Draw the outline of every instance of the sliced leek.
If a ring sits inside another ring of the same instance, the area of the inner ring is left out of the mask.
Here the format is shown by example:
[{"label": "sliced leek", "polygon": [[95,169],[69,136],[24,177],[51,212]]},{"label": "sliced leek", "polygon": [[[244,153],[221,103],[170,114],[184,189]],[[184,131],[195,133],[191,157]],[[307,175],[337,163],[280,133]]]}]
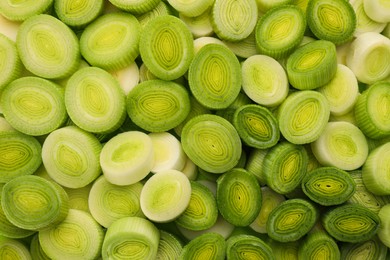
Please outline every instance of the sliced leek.
[{"label": "sliced leek", "polygon": [[23,67],[20,59],[18,53],[16,46],[13,40],[12,40],[4,34],[0,32],[0,71],[2,72],[0,76],[0,94],[4,87],[17,78],[21,75]]},{"label": "sliced leek", "polygon": [[[3,116],[4,115],[0,115],[0,132],[9,131],[16,131],[8,122]],[[0,110],[1,108],[1,103],[0,105]]]},{"label": "sliced leek", "polygon": [[32,260],[32,256],[29,251],[25,244],[18,240],[2,237],[0,239],[0,258],[6,260],[20,259],[21,260]]},{"label": "sliced leek", "polygon": [[298,257],[301,259],[307,258],[308,259],[341,259],[340,256],[341,254],[336,240],[323,231],[315,231],[317,232],[309,233],[303,241],[299,249],[298,253]]},{"label": "sliced leek", "polygon": [[96,0],[81,2],[77,0],[55,0],[54,3],[54,10],[59,19],[69,26],[71,27],[80,28],[84,27],[88,24],[94,20],[102,13],[104,6],[104,0]]},{"label": "sliced leek", "polygon": [[388,254],[388,248],[379,240],[378,236],[374,236],[373,238],[363,242],[357,243],[343,243],[340,245],[341,259],[350,260],[361,258],[362,259],[373,260],[382,259],[386,259],[386,255]]},{"label": "sliced leek", "polygon": [[121,10],[131,13],[136,14],[142,14],[152,10],[154,8],[162,1],[160,0],[109,0],[110,3]]},{"label": "sliced leek", "polygon": [[225,240],[223,236],[217,233],[210,232],[201,235],[192,240],[184,246],[182,251],[178,259],[180,260],[193,259],[225,259],[226,253],[226,244]]},{"label": "sliced leek", "polygon": [[[210,10],[206,10],[205,12],[199,15],[194,17],[190,17],[183,14],[184,13],[179,13],[179,17],[187,26],[190,30],[194,38],[204,37],[213,35],[214,32],[211,23],[211,12]],[[187,3],[193,4],[195,2],[203,2],[201,1],[194,1],[192,3],[190,2]],[[213,3],[214,0],[212,0]],[[191,10],[193,9],[188,9]]]},{"label": "sliced leek", "polygon": [[214,3],[214,0],[192,0],[188,1],[184,0],[168,0],[167,2],[179,13],[189,17],[194,17],[199,16],[205,13],[208,9],[212,7]]},{"label": "sliced leek", "polygon": [[159,1],[159,2],[156,7],[149,11],[140,15],[137,15],[137,18],[140,24],[142,29],[144,28],[147,23],[148,23],[154,18],[161,15],[168,15],[172,14],[172,9],[170,5],[168,5],[168,3],[164,1]]},{"label": "sliced leek", "polygon": [[203,36],[205,37],[200,37],[196,39],[195,38],[193,42],[194,44],[194,52],[195,54],[203,47],[208,44],[214,43],[215,44],[226,45],[224,42],[217,38],[210,36]]},{"label": "sliced leek", "polygon": [[54,0],[47,0],[37,1],[33,0],[19,1],[16,2],[11,0],[5,0],[0,2],[0,14],[6,18],[12,21],[23,21],[30,17],[44,13],[50,10],[53,4]]},{"label": "sliced leek", "polygon": [[178,259],[182,250],[183,245],[181,241],[174,235],[170,233],[160,229],[160,240],[158,245],[158,249],[156,258],[157,260],[174,259]]},{"label": "sliced leek", "polygon": [[372,20],[383,23],[389,23],[390,21],[390,5],[387,1],[375,0],[370,1],[366,0],[364,0],[363,3],[364,9],[367,14]]},{"label": "sliced leek", "polygon": [[230,237],[226,242],[226,253],[227,259],[271,259],[275,259],[274,254],[270,246],[265,243],[264,241],[257,237],[252,235],[247,235],[238,235]]},{"label": "sliced leek", "polygon": [[30,244],[30,252],[32,259],[41,260],[50,260],[50,259],[43,250],[39,241],[39,233],[35,233],[32,238]]},{"label": "sliced leek", "polygon": [[378,236],[380,240],[385,246],[390,247],[390,231],[389,233],[390,225],[390,220],[389,216],[390,212],[390,204],[386,204],[388,205],[383,206],[379,212],[378,215],[380,219],[381,223],[381,225],[379,228],[378,232]]},{"label": "sliced leek", "polygon": [[267,239],[267,243],[272,249],[274,253],[275,259],[280,260],[298,260],[298,253],[301,241],[301,240],[294,241],[290,242],[281,242],[271,239]]},{"label": "sliced leek", "polygon": [[68,195],[69,199],[69,207],[75,209],[86,211],[86,212],[90,212],[88,204],[88,199],[92,185],[92,183],[89,184],[83,187],[74,189],[64,187],[64,189]]},{"label": "sliced leek", "polygon": [[[256,0],[258,7],[260,13],[265,13],[269,10],[276,7],[286,5],[291,4],[295,1],[293,0]],[[296,3],[299,0],[295,0]]]},{"label": "sliced leek", "polygon": [[22,22],[12,21],[6,18],[2,15],[0,15],[0,33],[3,34],[13,41],[15,42],[17,37],[18,28],[20,27],[21,23]]},{"label": "sliced leek", "polygon": [[184,166],[182,170],[181,168],[181,172],[185,175],[186,175],[189,180],[196,180],[198,176],[198,168],[192,160],[186,156],[186,161]]},{"label": "sliced leek", "polygon": [[237,42],[225,41],[222,42],[231,50],[232,50],[235,55],[241,58],[248,58],[254,55],[258,54],[258,52],[256,44],[255,34],[253,31],[249,36],[244,39]]},{"label": "sliced leek", "polygon": [[125,94],[126,95],[139,83],[140,79],[140,70],[136,62],[135,61],[123,69],[108,71],[116,78]]},{"label": "sliced leek", "polygon": [[259,182],[263,187],[266,183],[266,176],[263,170],[263,165],[264,159],[269,150],[270,149],[251,149],[249,153],[246,165],[245,164],[245,169],[250,172],[258,179]]}]

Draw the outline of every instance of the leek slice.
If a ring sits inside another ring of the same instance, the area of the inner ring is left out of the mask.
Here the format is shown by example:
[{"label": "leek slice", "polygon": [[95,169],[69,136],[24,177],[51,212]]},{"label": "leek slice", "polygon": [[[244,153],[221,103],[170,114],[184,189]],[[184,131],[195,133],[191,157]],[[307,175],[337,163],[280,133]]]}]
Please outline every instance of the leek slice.
[{"label": "leek slice", "polygon": [[284,101],[288,94],[289,86],[287,74],[281,65],[274,59],[265,55],[253,55],[242,62],[241,68],[242,74],[242,89],[249,98],[258,104],[269,107],[274,107],[279,105]]},{"label": "leek slice", "polygon": [[309,232],[314,226],[317,221],[319,214],[317,209],[309,201],[302,199],[290,199],[283,202],[274,209],[270,214],[267,223],[267,232],[269,237],[277,241],[282,242],[286,242],[297,241]]},{"label": "leek slice", "polygon": [[41,230],[54,227],[64,220],[68,213],[69,209],[69,200],[65,191],[61,186],[54,182],[49,181],[41,177],[31,175],[27,175],[12,179],[5,184],[2,190],[1,203],[4,213],[9,221],[18,227],[29,230]]},{"label": "leek slice", "polygon": [[303,12],[299,7],[292,5],[282,5],[271,9],[259,18],[255,30],[255,34],[257,46],[260,53],[278,59],[284,58],[291,54],[299,45],[303,38],[306,27],[306,20]]},{"label": "leek slice", "polygon": [[[0,132],[9,131],[16,131],[8,122],[1,114],[0,116]],[[1,105],[0,108],[1,110]]]},{"label": "leek slice", "polygon": [[128,115],[135,124],[144,129],[151,132],[162,132],[170,130],[177,126],[185,120],[190,111],[190,101],[188,91],[180,84],[171,81],[155,80],[149,80],[139,83],[128,95],[126,101],[127,106],[126,106]]},{"label": "leek slice", "polygon": [[155,222],[168,222],[173,220],[180,216],[186,209],[190,203],[191,195],[191,185],[189,180],[182,172],[175,170],[166,170],[154,175],[147,180],[141,192],[140,203],[142,211],[147,218]]},{"label": "leek slice", "polygon": [[[269,10],[277,7],[291,4],[295,1],[293,0],[256,0],[257,5],[260,13],[265,13]],[[299,0],[295,0],[296,3]]]},{"label": "leek slice", "polygon": [[231,50],[232,50],[235,55],[241,58],[248,58],[254,55],[258,54],[258,52],[256,44],[255,32],[253,31],[249,36],[242,40],[235,42],[227,41],[223,41],[224,44]]},{"label": "leek slice", "polygon": [[19,57],[15,43],[8,37],[0,32],[0,71],[2,72],[0,76],[0,93],[2,92],[3,88],[7,85],[12,81],[16,79],[21,75],[23,67],[22,63]]},{"label": "leek slice", "polygon": [[229,238],[226,242],[226,253],[227,259],[240,259],[244,260],[245,259],[276,259],[270,246],[265,243],[264,241],[257,237],[252,235],[237,235]]},{"label": "leek slice", "polygon": [[17,33],[20,26],[21,22],[13,21],[9,21],[11,20],[7,19],[2,15],[0,15],[0,33],[4,35],[10,39],[15,42],[17,37]]},{"label": "leek slice", "polygon": [[93,66],[100,67],[107,70],[114,70],[123,68],[131,64],[136,59],[139,54],[139,43],[141,32],[141,27],[136,17],[128,13],[118,12],[103,14],[87,26],[83,31],[80,37],[80,51],[83,57]]},{"label": "leek slice", "polygon": [[298,257],[301,259],[307,258],[308,259],[341,259],[340,256],[341,254],[338,246],[335,240],[324,231],[318,231],[311,233],[303,240],[302,244],[299,249],[298,253]]},{"label": "leek slice", "polygon": [[269,244],[272,249],[274,253],[275,259],[280,260],[298,260],[298,253],[300,245],[301,240],[294,241],[290,242],[280,242],[272,239],[268,239],[266,244]]},{"label": "leek slice", "polygon": [[80,60],[80,49],[79,42],[74,32],[61,21],[54,17],[46,14],[41,14],[29,18],[22,23],[18,31],[16,44],[20,58],[27,70],[36,75],[41,77],[53,79],[58,78],[63,78],[71,75],[78,67]]},{"label": "leek slice", "polygon": [[263,187],[266,183],[266,177],[264,171],[263,165],[264,159],[269,150],[270,149],[257,149],[255,148],[250,151],[245,167],[245,169],[253,174],[258,180],[259,182]]},{"label": "leek slice", "polygon": [[140,79],[140,70],[136,62],[135,61],[123,69],[109,71],[111,75],[115,78],[116,78],[125,94],[126,95],[139,83]]},{"label": "leek slice", "polygon": [[33,0],[17,1],[17,2],[10,0],[5,0],[0,2],[0,14],[6,18],[12,21],[23,21],[33,16],[41,14],[49,11],[53,4],[54,0],[47,0],[37,1]]},{"label": "leek slice", "polygon": [[69,26],[71,27],[80,28],[84,27],[88,24],[94,20],[102,13],[104,6],[104,0],[96,0],[81,2],[77,0],[55,0],[54,3],[54,10],[59,19]]},{"label": "leek slice", "polygon": [[239,136],[233,125],[223,118],[219,116],[210,114],[204,114],[193,118],[184,126],[181,137],[181,140],[183,148],[188,157],[200,168],[209,172],[219,174],[227,171],[233,168],[238,162],[241,156],[241,141]]},{"label": "leek slice", "polygon": [[198,51],[193,60],[189,68],[188,79],[191,92],[198,102],[207,108],[214,109],[223,109],[231,105],[238,95],[241,88],[241,70],[239,61],[232,51],[227,47],[220,44],[207,44]]},{"label": "leek slice", "polygon": [[383,31],[386,26],[386,23],[383,23],[377,22],[371,19],[367,14],[364,7],[364,0],[351,0],[349,1],[353,8],[355,12],[357,21],[356,30],[355,28],[354,36],[356,37],[363,33],[368,32],[377,32],[379,33]]},{"label": "leek slice", "polygon": [[92,183],[89,184],[83,187],[75,189],[69,188],[64,187],[64,189],[68,195],[69,199],[69,207],[73,209],[75,209],[82,210],[86,212],[90,212],[88,204],[88,199],[92,185]]},{"label": "leek slice", "polygon": [[390,6],[388,2],[387,1],[373,0],[371,1],[363,0],[363,3],[364,9],[366,13],[372,20],[383,23],[389,23],[390,21]]},{"label": "leek slice", "polygon": [[152,10],[153,9],[162,1],[160,0],[109,0],[110,3],[121,10],[131,13],[136,14],[142,14]]},{"label": "leek slice", "polygon": [[189,67],[193,57],[193,38],[191,32],[182,20],[172,15],[165,15],[156,17],[147,24],[144,28],[141,36],[139,49],[141,57],[143,61],[151,72],[159,78],[165,80],[172,80],[183,76]]},{"label": "leek slice", "polygon": [[326,231],[337,240],[343,242],[357,243],[365,241],[372,238],[377,232],[380,226],[380,219],[377,214],[362,206],[357,204],[347,204],[339,206],[330,209],[321,216],[321,222]]},{"label": "leek slice", "polygon": [[144,217],[140,205],[140,196],[143,185],[139,182],[129,185],[124,185],[120,186],[112,184],[102,175],[94,182],[91,188],[88,199],[88,203],[90,211],[94,219],[101,225],[107,229],[114,221],[124,217]]},{"label": "leek slice", "polygon": [[[182,13],[179,13],[179,17],[187,26],[191,32],[194,38],[204,37],[213,35],[214,31],[213,30],[211,22],[211,12],[210,10],[206,10],[205,12],[197,16],[193,17],[186,16]],[[198,2],[202,2],[200,1],[195,1]],[[195,2],[194,0],[192,4]],[[214,0],[212,0],[213,3]],[[193,9],[188,9],[191,10]]]},{"label": "leek slice", "polygon": [[39,241],[43,250],[47,255],[49,257],[53,259],[58,259],[59,256],[65,259],[95,259],[100,255],[104,236],[103,228],[96,222],[90,214],[84,211],[74,209],[70,209],[66,219],[53,228],[44,230],[39,232]]},{"label": "leek slice", "polygon": [[214,43],[215,44],[226,45],[224,42],[217,38],[209,36],[203,36],[205,37],[200,37],[196,39],[193,41],[194,45],[194,51],[195,55],[197,54],[200,49],[206,45]]},{"label": "leek slice", "polygon": [[343,243],[340,245],[341,259],[349,260],[358,259],[358,258],[362,259],[373,260],[382,259],[386,259],[386,255],[388,254],[388,248],[381,242],[377,236],[374,236],[373,238],[363,242],[357,243]]},{"label": "leek slice", "polygon": [[0,101],[5,119],[10,123],[13,128],[25,134],[36,136],[48,134],[63,125],[68,117],[64,100],[64,92],[62,88],[54,83],[45,79],[37,77],[30,76],[28,77],[22,77],[13,81],[5,88],[3,90]]},{"label": "leek slice", "polygon": [[125,217],[116,221],[108,228],[103,242],[102,251],[102,259],[132,259],[136,260],[149,259],[155,259],[157,255],[160,238],[160,232],[152,222],[146,219],[137,217]]},{"label": "leek slice", "polygon": [[20,241],[14,239],[6,238],[2,238],[4,237],[0,238],[0,258],[6,260],[12,260],[16,259],[25,260],[30,260],[33,258],[32,257],[27,247]]},{"label": "leek slice", "polygon": [[42,163],[41,153],[42,149],[41,145],[36,138],[21,133],[16,131],[2,131],[0,134],[0,183],[5,183],[14,178],[25,175],[30,175],[34,173]]},{"label": "leek slice", "polygon": [[163,230],[160,230],[160,239],[157,253],[156,260],[175,259],[178,259],[182,250],[182,242],[174,235],[170,233]]},{"label": "leek slice", "polygon": [[110,139],[104,146],[100,154],[100,163],[104,175],[109,182],[116,185],[129,185],[138,182],[146,177],[150,172],[154,163],[154,154],[152,140],[147,134],[139,131],[128,131],[119,134]]},{"label": "leek slice", "polygon": [[378,215],[381,222],[381,226],[379,228],[378,232],[378,236],[380,240],[385,246],[390,247],[390,231],[389,233],[390,225],[390,220],[389,216],[390,212],[390,204],[386,204],[388,205],[383,206],[379,212]]},{"label": "leek slice", "polygon": [[162,15],[168,15],[172,14],[172,9],[170,5],[164,1],[159,1],[159,2],[156,7],[149,11],[140,15],[137,15],[137,18],[140,24],[142,29],[144,28],[146,24],[156,17]]},{"label": "leek slice", "polygon": [[189,180],[196,180],[198,176],[198,168],[192,160],[186,156],[186,161],[184,166],[182,170],[181,168],[181,172],[185,175],[186,175]]},{"label": "leek slice", "polygon": [[39,233],[35,233],[35,234],[32,238],[30,244],[30,252],[32,259],[41,260],[50,260],[50,259],[43,250],[39,241]]},{"label": "leek slice", "polygon": [[314,155],[321,164],[325,166],[332,166],[337,167],[343,170],[353,170],[357,169],[363,165],[368,155],[368,146],[366,138],[360,129],[351,123],[340,121],[338,122],[329,122],[326,126],[320,137],[311,144],[312,151]]},{"label": "leek slice", "polygon": [[178,259],[180,260],[191,259],[216,259],[220,260],[225,259],[226,253],[226,242],[223,236],[217,233],[209,232],[211,233],[206,233],[199,236],[192,240],[184,246],[182,251]]},{"label": "leek slice", "polygon": [[148,68],[146,67],[145,63],[142,63],[140,67],[140,72],[139,70],[140,76],[139,74],[140,78],[139,82],[141,82],[149,80],[153,80],[158,79],[158,77],[152,74]]},{"label": "leek slice", "polygon": [[42,161],[50,177],[61,185],[70,188],[80,188],[86,186],[97,178],[101,173],[101,168],[99,162],[99,156],[102,146],[98,139],[90,133],[87,132],[75,126],[66,126],[50,133],[45,140],[42,147]]},{"label": "leek slice", "polygon": [[320,39],[330,41],[337,45],[342,44],[348,41],[353,37],[357,22],[356,21],[356,15],[354,9],[349,1],[344,1],[312,0],[309,1],[306,9],[306,13],[308,26],[313,34]]},{"label": "leek slice", "polygon": [[188,17],[194,17],[199,16],[203,14],[214,5],[214,0],[192,0],[188,1],[184,0],[167,0],[168,3],[180,14],[182,14]]}]

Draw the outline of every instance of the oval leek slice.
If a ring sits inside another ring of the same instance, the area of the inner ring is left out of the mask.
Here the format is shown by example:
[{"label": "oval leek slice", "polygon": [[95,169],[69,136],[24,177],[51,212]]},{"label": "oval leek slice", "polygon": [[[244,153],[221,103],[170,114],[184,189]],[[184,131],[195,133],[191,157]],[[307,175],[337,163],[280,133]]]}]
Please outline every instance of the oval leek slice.
[{"label": "oval leek slice", "polygon": [[386,23],[381,22],[377,22],[371,19],[367,14],[364,7],[364,0],[351,0],[349,1],[355,11],[357,23],[354,35],[356,37],[363,33],[368,32],[376,32],[381,33],[384,29],[386,27]]},{"label": "oval leek slice", "polygon": [[266,178],[265,174],[263,170],[263,165],[264,159],[269,150],[270,149],[252,149],[249,153],[247,161],[245,167],[245,169],[253,174],[258,180],[262,187],[266,184]]},{"label": "oval leek slice", "polygon": [[154,8],[162,1],[160,0],[109,0],[110,3],[121,10],[131,13],[136,14],[142,14],[152,10]]},{"label": "oval leek slice", "polygon": [[381,222],[381,224],[378,231],[378,236],[380,240],[385,246],[390,247],[390,231],[389,233],[390,226],[390,217],[389,219],[390,213],[390,204],[386,204],[388,205],[383,206],[379,212],[378,215]]},{"label": "oval leek slice", "polygon": [[305,259],[303,258],[312,259],[340,259],[341,254],[338,245],[335,240],[324,231],[315,231],[317,232],[309,233],[303,241],[299,249],[298,254],[299,259]]},{"label": "oval leek slice", "polygon": [[379,240],[378,236],[374,236],[373,238],[363,242],[357,243],[341,243],[340,248],[341,255],[341,259],[350,260],[358,259],[358,258],[362,259],[373,260],[382,259],[386,259],[386,255],[388,254],[388,248]]},{"label": "oval leek slice", "polygon": [[182,250],[183,245],[181,241],[174,235],[166,231],[160,229],[160,240],[158,245],[158,249],[157,253],[156,260],[174,259],[178,259]]},{"label": "oval leek slice", "polygon": [[225,259],[226,253],[226,242],[223,236],[217,233],[210,232],[201,235],[195,238],[185,245],[178,259],[180,260],[191,259]]},{"label": "oval leek slice", "polygon": [[[179,13],[179,17],[187,26],[191,32],[194,38],[204,37],[213,35],[214,32],[211,23],[211,12],[210,10],[206,10],[205,12],[197,16],[193,17],[186,16],[181,13]],[[188,3],[194,4],[194,2],[203,2],[201,1],[193,1]],[[214,2],[214,0],[211,1]]]},{"label": "oval leek slice", "polygon": [[15,259],[26,260],[31,260],[32,256],[29,251],[25,244],[18,240],[4,237],[0,238],[0,258],[3,259],[11,260]]},{"label": "oval leek slice", "polygon": [[71,27],[80,28],[84,27],[88,24],[94,20],[102,13],[104,6],[104,0],[90,0],[81,2],[77,0],[61,0],[57,1],[54,1],[54,10],[59,19],[69,26]]},{"label": "oval leek slice", "polygon": [[20,58],[27,70],[38,76],[51,79],[62,78],[68,77],[78,68],[80,60],[80,49],[79,42],[74,32],[61,21],[54,17],[46,14],[41,14],[29,18],[23,22],[18,31],[16,44]]},{"label": "oval leek slice", "polygon": [[219,116],[210,114],[204,114],[193,118],[184,126],[181,137],[181,140],[183,148],[188,157],[200,168],[209,172],[219,174],[227,171],[233,168],[238,162],[241,156],[241,141],[239,136],[233,125],[223,118]]},{"label": "oval leek slice", "polygon": [[47,0],[37,1],[33,0],[17,1],[17,2],[10,0],[5,0],[0,2],[0,14],[10,21],[24,21],[30,17],[44,13],[49,11],[53,4],[54,0]]},{"label": "oval leek slice", "polygon": [[227,259],[270,259],[268,260],[276,259],[270,246],[265,243],[264,241],[257,237],[252,235],[248,235],[242,234],[244,235],[238,235],[230,237],[226,242],[226,253]]},{"label": "oval leek slice", "polygon": [[172,14],[172,9],[170,5],[167,2],[163,1],[159,1],[159,3],[151,10],[142,14],[138,15],[137,16],[138,22],[139,20],[142,29],[144,28],[147,23],[148,23],[156,17],[162,15],[168,15]]},{"label": "oval leek slice", "polygon": [[357,204],[347,204],[339,206],[330,209],[321,216],[321,222],[326,231],[337,240],[343,242],[358,243],[372,238],[377,232],[380,225],[380,219],[377,214],[362,206]]},{"label": "oval leek slice", "polygon": [[208,9],[212,7],[214,3],[214,0],[192,0],[188,1],[184,0],[168,0],[167,2],[179,13],[189,17],[194,17],[199,16],[205,13]]},{"label": "oval leek slice", "polygon": [[54,227],[64,220],[68,213],[69,209],[69,199],[64,189],[56,183],[34,175],[26,175],[11,180],[5,184],[2,190],[1,201],[1,205],[8,220],[16,226],[24,229],[33,230],[41,230]]},{"label": "oval leek slice", "polygon": [[363,3],[364,9],[368,16],[375,21],[385,23],[389,23],[390,21],[390,6],[386,1],[374,0],[370,1],[364,0]]},{"label": "oval leek slice", "polygon": [[285,260],[298,260],[298,253],[301,241],[300,240],[289,242],[280,242],[275,240],[269,239],[265,242],[273,249],[274,255],[276,259]]},{"label": "oval leek slice", "polygon": [[233,51],[234,54],[238,57],[243,58],[245,59],[258,54],[258,50],[257,49],[255,35],[254,30],[249,36],[242,40],[235,42],[227,41],[223,41],[223,42],[229,49]]},{"label": "oval leek slice", "polygon": [[8,37],[4,34],[0,32],[0,71],[2,72],[0,76],[0,94],[4,87],[17,78],[21,75],[23,67],[22,63],[19,57],[17,49],[15,43]]}]

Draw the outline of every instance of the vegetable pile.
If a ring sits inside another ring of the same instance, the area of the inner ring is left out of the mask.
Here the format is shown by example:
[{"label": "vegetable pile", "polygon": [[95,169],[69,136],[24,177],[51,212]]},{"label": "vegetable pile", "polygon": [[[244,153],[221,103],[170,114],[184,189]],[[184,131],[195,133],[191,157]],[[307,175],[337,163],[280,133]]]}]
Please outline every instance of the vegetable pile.
[{"label": "vegetable pile", "polygon": [[390,254],[390,1],[372,0],[90,0],[27,0],[23,1],[1,0],[0,8],[0,259],[361,259],[386,259]]}]

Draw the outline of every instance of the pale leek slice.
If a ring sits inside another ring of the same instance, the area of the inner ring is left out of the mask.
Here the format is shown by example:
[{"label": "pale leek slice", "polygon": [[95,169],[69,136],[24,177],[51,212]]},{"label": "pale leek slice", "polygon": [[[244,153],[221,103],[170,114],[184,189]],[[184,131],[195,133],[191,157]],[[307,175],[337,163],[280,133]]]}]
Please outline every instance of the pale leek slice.
[{"label": "pale leek slice", "polygon": [[0,239],[0,258],[6,260],[32,260],[32,256],[29,251],[25,244],[18,240],[2,237]]},{"label": "pale leek slice", "polygon": [[0,14],[6,18],[12,21],[23,21],[30,17],[44,13],[49,11],[53,4],[54,0],[45,0],[39,1],[31,0],[17,1],[9,0],[5,0],[0,2]]},{"label": "pale leek slice", "polygon": [[215,0],[189,0],[191,1],[185,0],[167,0],[168,3],[180,14],[182,14],[188,17],[194,17],[199,16],[205,13],[209,9],[213,6]]},{"label": "pale leek slice", "polygon": [[[0,115],[0,132],[9,131],[16,131],[8,122],[3,116],[4,115]],[[1,110],[1,105],[0,108]]]},{"label": "pale leek slice", "polygon": [[210,36],[203,36],[205,37],[200,37],[196,39],[193,41],[194,45],[194,51],[195,55],[201,48],[208,44],[214,43],[215,44],[226,45],[224,42],[217,38]]},{"label": "pale leek slice", "polygon": [[50,260],[50,259],[43,250],[39,241],[39,233],[35,233],[32,238],[30,244],[30,252],[32,259],[41,260]]},{"label": "pale leek slice", "polygon": [[61,21],[55,17],[45,14],[41,14],[29,18],[22,23],[18,31],[16,44],[20,58],[27,70],[38,76],[51,79],[68,77],[78,68],[80,60],[80,49],[79,42],[74,32]]},{"label": "pale leek slice", "polygon": [[184,166],[181,172],[186,175],[189,180],[196,180],[198,176],[198,168],[192,160],[186,156],[186,161]]},{"label": "pale leek slice", "polygon": [[275,259],[275,257],[271,247],[258,237],[252,235],[248,235],[242,234],[244,235],[236,235],[229,238],[226,242],[226,253],[227,259],[236,259],[240,260],[249,259],[267,259],[271,260]]},{"label": "pale leek slice", "polygon": [[250,150],[247,161],[245,167],[245,169],[253,174],[258,180],[259,182],[263,187],[266,183],[266,176],[263,169],[263,165],[264,159],[269,150],[270,149],[255,149],[257,148]]},{"label": "pale leek slice", "polygon": [[298,255],[299,259],[322,259],[320,258],[327,259],[341,259],[340,257],[341,253],[336,240],[330,236],[324,231],[317,231],[308,234],[306,238],[303,240],[301,245],[299,248]]},{"label": "pale leek slice", "polygon": [[344,242],[357,243],[365,241],[374,237],[377,233],[380,226],[380,219],[378,215],[370,210],[358,204],[345,204],[330,209],[321,216],[321,222],[326,231],[334,238],[339,241]]},{"label": "pale leek slice", "polygon": [[146,67],[145,63],[142,63],[140,67],[139,74],[140,72],[139,78],[140,76],[139,82],[143,82],[149,80],[153,80],[158,79],[158,77],[152,74],[148,68]]},{"label": "pale leek slice", "polygon": [[82,28],[94,20],[102,13],[104,6],[104,0],[91,0],[87,1],[71,0],[55,0],[54,3],[54,10],[59,19],[69,26],[75,28]]},{"label": "pale leek slice", "polygon": [[224,44],[231,50],[232,50],[235,55],[241,58],[245,59],[257,54],[259,54],[256,44],[255,32],[253,31],[249,36],[242,40],[235,42],[227,41],[223,41]]},{"label": "pale leek slice", "polygon": [[70,209],[68,214],[64,221],[63,221],[56,226],[52,228],[39,231],[39,241],[42,248],[48,257],[55,259],[61,258],[66,259],[95,259],[100,255],[104,236],[103,228],[96,222],[90,214],[82,210]]},{"label": "pale leek slice", "polygon": [[183,148],[188,157],[200,168],[212,173],[220,174],[232,169],[238,162],[241,156],[242,151],[241,146],[242,146],[240,138],[234,126],[225,119],[219,116],[210,114],[205,114],[194,117],[186,123],[182,131],[181,140]]},{"label": "pale leek slice", "polygon": [[363,33],[368,32],[377,32],[379,33],[383,31],[386,26],[386,23],[381,22],[377,22],[371,19],[367,14],[364,7],[364,0],[351,0],[349,1],[353,8],[355,12],[357,21],[356,30],[355,28],[354,36],[356,37]]},{"label": "pale leek slice", "polygon": [[10,39],[15,42],[17,37],[17,33],[21,23],[23,22],[11,21],[3,16],[4,15],[0,15],[0,33],[6,36]]},{"label": "pale leek slice", "polygon": [[140,79],[140,69],[135,61],[123,69],[109,71],[112,76],[113,74],[114,78],[116,78],[125,94],[126,95],[139,83]]},{"label": "pale leek slice", "polygon": [[3,186],[1,198],[1,205],[8,220],[16,226],[28,230],[41,230],[54,227],[64,220],[68,213],[69,209],[69,199],[64,189],[56,183],[34,175],[28,175],[12,179]]},{"label": "pale leek slice", "polygon": [[383,206],[379,212],[378,215],[381,222],[381,224],[377,233],[380,240],[385,246],[390,247],[390,231],[389,233],[390,225],[390,217],[389,219],[390,213],[390,204],[386,204],[388,205]]},{"label": "pale leek slice", "polygon": [[386,259],[386,255],[388,254],[388,248],[379,240],[378,236],[374,236],[373,238],[363,242],[357,243],[341,243],[340,248],[341,255],[341,259],[349,260],[360,259],[374,260],[381,259]]},{"label": "pale leek slice", "polygon": [[152,10],[154,8],[162,1],[160,0],[109,0],[110,3],[121,10],[131,13],[136,14],[142,14]]},{"label": "pale leek slice", "polygon": [[363,3],[364,9],[366,13],[372,20],[383,23],[389,23],[390,21],[390,5],[387,1],[375,0],[363,0]]},{"label": "pale leek slice", "polygon": [[178,259],[181,260],[192,259],[196,260],[197,259],[201,260],[202,259],[213,259],[220,260],[225,259],[226,253],[226,242],[223,236],[218,233],[210,232],[201,235],[192,240],[184,246],[182,251]]},{"label": "pale leek slice", "polygon": [[15,43],[8,37],[4,34],[0,32],[0,71],[2,72],[0,75],[0,93],[2,92],[3,88],[7,85],[12,81],[16,79],[21,75],[23,67],[22,63],[19,57],[17,49]]},{"label": "pale leek slice", "polygon": [[[206,10],[205,12],[197,16],[192,17],[184,15],[183,13],[179,13],[179,17],[187,26],[195,39],[201,37],[212,36],[214,33],[211,22],[211,12],[210,10]],[[191,4],[195,2],[203,2],[198,0],[196,1],[192,1]],[[211,1],[214,2],[214,0]]]},{"label": "pale leek slice", "polygon": [[179,238],[175,236],[175,235],[168,232],[160,229],[160,240],[158,245],[158,249],[157,253],[156,260],[177,259],[180,255],[183,246],[182,243]]}]

